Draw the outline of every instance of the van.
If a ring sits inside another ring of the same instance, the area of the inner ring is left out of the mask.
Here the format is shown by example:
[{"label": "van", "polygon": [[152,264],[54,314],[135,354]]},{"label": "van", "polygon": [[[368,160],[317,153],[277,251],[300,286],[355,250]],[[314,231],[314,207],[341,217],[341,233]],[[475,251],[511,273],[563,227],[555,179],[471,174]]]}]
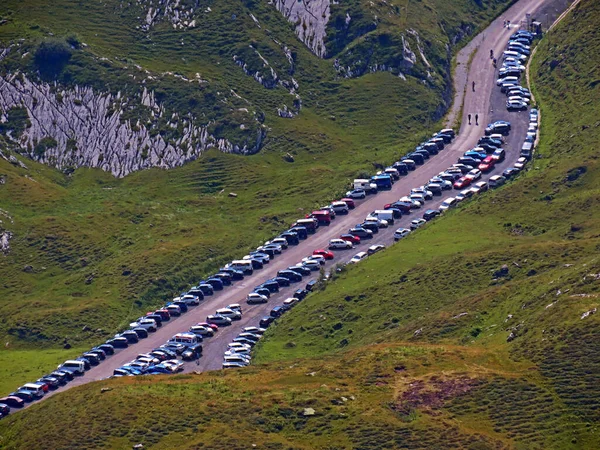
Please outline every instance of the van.
[{"label": "van", "polygon": [[85,371],[85,366],[83,362],[82,361],[74,360],[68,360],[63,363],[63,364],[58,366],[58,370],[65,369],[66,369],[78,375],[82,375]]},{"label": "van", "polygon": [[387,174],[381,174],[383,175],[378,175],[374,176],[371,178],[371,182],[376,184],[377,188],[377,189],[384,190],[391,190],[393,182],[391,176]]},{"label": "van", "polygon": [[44,391],[41,385],[39,385],[31,383],[27,383],[21,387],[20,390],[25,390],[31,393],[34,397],[38,398],[42,398],[44,395]]},{"label": "van", "polygon": [[171,338],[168,342],[173,343],[181,344],[186,346],[190,346],[195,345],[201,342],[201,339],[198,338],[198,336],[192,333],[178,333]]},{"label": "van", "polygon": [[520,152],[520,156],[523,157],[527,158],[528,160],[531,159],[532,154],[533,144],[530,142],[525,141],[523,144]]},{"label": "van", "polygon": [[394,212],[390,210],[376,210],[370,215],[377,218],[381,220],[385,220],[391,225],[395,224],[394,223]]},{"label": "van", "polygon": [[253,273],[253,266],[251,261],[249,260],[237,260],[230,262],[227,267],[232,269],[241,271],[245,275],[252,275]]},{"label": "van", "polygon": [[294,225],[294,229],[297,225],[298,226],[304,227],[307,231],[309,233],[314,234],[316,231],[319,225],[317,220],[313,218],[308,218],[306,219],[299,219]]},{"label": "van", "polygon": [[489,187],[494,188],[502,186],[506,181],[506,180],[503,176],[499,175],[495,175],[491,177],[488,179]]},{"label": "van", "polygon": [[321,225],[329,226],[331,223],[331,215],[329,211],[325,210],[316,210],[318,211],[313,211],[310,216],[318,221],[318,224]]},{"label": "van", "polygon": [[369,191],[371,182],[369,180],[365,179],[354,179],[353,184],[353,189],[364,189],[365,191]]},{"label": "van", "polygon": [[417,152],[413,152],[408,155],[414,163],[420,165],[424,164],[425,160],[424,156],[421,154]]}]

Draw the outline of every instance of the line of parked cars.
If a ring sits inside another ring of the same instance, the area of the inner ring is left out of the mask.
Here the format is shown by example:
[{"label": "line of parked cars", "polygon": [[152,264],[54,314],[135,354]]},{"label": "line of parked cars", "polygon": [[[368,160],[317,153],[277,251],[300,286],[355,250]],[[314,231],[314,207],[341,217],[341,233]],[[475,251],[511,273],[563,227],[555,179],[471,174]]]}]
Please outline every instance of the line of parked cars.
[{"label": "line of parked cars", "polygon": [[531,53],[531,45],[534,39],[534,35],[526,30],[519,30],[511,36],[506,49],[502,55],[502,64],[499,70],[496,84],[507,97],[506,105],[507,111],[523,111],[528,109],[531,99],[531,92],[520,84],[521,75],[526,71],[525,65],[527,60]]}]

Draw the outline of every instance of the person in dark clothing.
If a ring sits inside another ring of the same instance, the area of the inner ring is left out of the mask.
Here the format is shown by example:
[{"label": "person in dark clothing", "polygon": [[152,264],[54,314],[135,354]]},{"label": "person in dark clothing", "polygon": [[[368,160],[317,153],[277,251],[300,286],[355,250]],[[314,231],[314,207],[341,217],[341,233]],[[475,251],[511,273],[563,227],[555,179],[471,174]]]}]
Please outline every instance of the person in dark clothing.
[{"label": "person in dark clothing", "polygon": [[477,126],[478,124],[478,114],[475,114],[475,120]]},{"label": "person in dark clothing", "polygon": [[471,114],[468,114],[468,122],[470,126],[471,124]]},{"label": "person in dark clothing", "polygon": [[473,81],[472,84],[472,91],[475,92],[475,81]]},{"label": "person in dark clothing", "polygon": [[490,49],[490,59],[493,59],[494,58],[494,54],[493,49]]}]

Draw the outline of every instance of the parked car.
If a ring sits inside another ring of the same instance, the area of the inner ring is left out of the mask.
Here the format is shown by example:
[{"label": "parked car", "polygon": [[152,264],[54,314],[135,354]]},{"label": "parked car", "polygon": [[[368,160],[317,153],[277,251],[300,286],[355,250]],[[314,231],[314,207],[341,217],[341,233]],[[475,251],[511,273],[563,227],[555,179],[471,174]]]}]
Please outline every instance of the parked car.
[{"label": "parked car", "polygon": [[462,177],[455,181],[453,185],[454,189],[463,189],[467,187],[471,184],[472,180],[472,177],[471,179],[468,175]]},{"label": "parked car", "polygon": [[490,155],[483,159],[481,163],[478,167],[478,168],[481,172],[485,173],[489,172],[494,169],[496,161],[493,157],[494,156]]},{"label": "parked car", "polygon": [[426,220],[425,220],[421,218],[419,219],[412,220],[410,226],[411,230],[414,230],[420,227],[425,224],[426,224]]},{"label": "parked car", "polygon": [[368,256],[367,252],[358,252],[348,263],[355,264],[359,262],[368,257]]},{"label": "parked car", "polygon": [[323,256],[326,260],[330,260],[334,259],[334,255],[335,256],[331,251],[322,249],[315,249],[312,254],[314,255],[318,255]]},{"label": "parked car", "polygon": [[350,198],[351,199],[362,199],[366,198],[366,191],[363,189],[355,189],[350,191],[346,192],[346,197]]},{"label": "parked car", "polygon": [[270,316],[264,316],[259,322],[259,326],[262,328],[267,328],[274,320],[274,318]]},{"label": "parked car", "polygon": [[243,314],[239,311],[233,310],[229,308],[219,308],[215,313],[215,315],[217,315],[225,317],[230,319],[234,321],[241,320]]},{"label": "parked car", "polygon": [[469,178],[473,181],[476,181],[480,179],[482,175],[480,170],[476,169],[473,169],[465,176]]},{"label": "parked car", "polygon": [[440,215],[440,211],[436,209],[428,209],[423,215],[423,219],[427,221],[431,220]]},{"label": "parked car", "polygon": [[21,398],[17,396],[8,396],[0,398],[0,403],[4,404],[10,407],[11,408],[21,408],[25,405],[25,401]]},{"label": "parked car", "polygon": [[317,280],[312,280],[308,282],[305,287],[305,290],[310,291],[312,291],[314,287],[317,283]]},{"label": "parked car", "polygon": [[342,234],[341,236],[340,234],[340,239],[344,240],[356,245],[356,244],[360,244],[361,240],[360,237],[350,234]]},{"label": "parked car", "polygon": [[331,239],[329,242],[328,248],[331,250],[336,249],[349,249],[353,248],[353,244],[349,240],[337,239]]},{"label": "parked car", "polygon": [[205,320],[209,323],[213,323],[220,326],[226,326],[231,325],[232,321],[230,318],[219,315],[209,315]]},{"label": "parked car", "polygon": [[367,254],[370,255],[374,254],[386,248],[385,247],[384,245],[371,245],[367,250]]},{"label": "parked car", "polygon": [[254,304],[267,303],[269,299],[265,296],[254,292],[247,294],[247,297],[246,302],[249,304]]},{"label": "parked car", "polygon": [[527,164],[527,160],[525,157],[521,157],[515,162],[514,167],[515,168],[519,170],[522,170],[525,166]]},{"label": "parked car", "polygon": [[[321,267],[321,263],[315,260],[305,260],[307,261],[303,261],[302,264],[303,266],[308,268],[312,271],[319,271]],[[343,241],[346,242],[348,241]]]},{"label": "parked car", "polygon": [[456,205],[456,200],[452,197],[448,197],[450,198],[445,199],[443,203],[440,206],[440,211],[444,212],[452,207]]},{"label": "parked car", "polygon": [[106,343],[114,347],[115,348],[127,348],[129,344],[129,342],[126,338],[122,337],[119,336],[109,340]]},{"label": "parked car", "polygon": [[503,176],[499,175],[495,175],[491,177],[490,177],[488,181],[490,188],[496,188],[502,186],[506,181],[506,180]]},{"label": "parked car", "polygon": [[397,241],[405,237],[409,234],[410,234],[410,230],[405,228],[398,228],[394,233],[394,240]]},{"label": "parked car", "polygon": [[297,282],[302,281],[302,276],[301,274],[294,271],[289,270],[285,269],[287,270],[282,270],[278,272],[277,273],[278,277],[281,277],[286,278],[291,282]]},{"label": "parked car", "polygon": [[293,297],[294,297],[301,301],[302,300],[308,295],[308,291],[305,289],[298,289],[293,293]]}]

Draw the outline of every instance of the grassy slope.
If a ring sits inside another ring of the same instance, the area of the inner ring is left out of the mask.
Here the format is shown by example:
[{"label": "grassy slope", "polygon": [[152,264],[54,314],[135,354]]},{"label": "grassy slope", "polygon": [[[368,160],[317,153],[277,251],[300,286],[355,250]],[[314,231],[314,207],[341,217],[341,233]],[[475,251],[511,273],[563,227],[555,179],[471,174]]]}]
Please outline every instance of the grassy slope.
[{"label": "grassy slope", "polygon": [[[388,73],[374,73],[355,79],[337,79],[330,60],[318,60],[296,40],[291,27],[273,8],[260,2],[246,5],[216,2],[194,31],[174,32],[162,23],[148,35],[136,30],[136,9],[119,10],[117,1],[84,4],[63,0],[50,4],[32,0],[18,2],[10,0],[0,5],[0,15],[9,21],[0,27],[0,42],[6,43],[24,36],[28,46],[54,31],[56,35],[73,33],[90,46],[73,57],[67,71],[76,82],[105,83],[108,90],[122,89],[123,67],[136,63],[154,72],[174,71],[192,78],[197,71],[216,91],[233,89],[265,113],[270,131],[263,151],[256,156],[242,157],[209,151],[199,160],[173,171],[149,170],[118,180],[98,170],[81,169],[69,176],[27,160],[28,170],[17,168],[0,159],[0,173],[7,181],[0,188],[0,202],[15,222],[5,226],[14,233],[11,254],[0,258],[0,306],[3,361],[11,361],[8,350],[61,347],[65,340],[75,346],[99,341],[164,299],[281,230],[304,209],[309,209],[337,196],[358,171],[373,169],[372,163],[390,162],[429,132],[443,103],[439,95],[448,81],[438,77],[432,89],[410,76],[406,82]],[[283,88],[268,90],[246,75],[231,60],[240,43],[253,42],[281,74],[288,63],[265,29],[296,52],[296,74],[305,108],[294,121],[274,117],[274,109],[291,98]],[[380,20],[382,31],[398,26],[415,28],[432,40],[428,45],[443,46],[461,24],[480,25],[497,13],[503,2],[494,2],[470,11],[461,3],[456,15],[444,21],[447,37],[438,25],[441,17],[429,3],[415,6],[424,10],[407,18],[392,14]],[[178,106],[178,91],[189,93],[170,78],[160,86],[169,90],[173,108]],[[296,156],[293,164],[283,162],[280,156],[288,151]],[[258,29],[248,16],[252,10],[264,26]],[[14,372],[15,386],[29,375]],[[28,62],[28,58],[9,61],[16,67]],[[230,23],[232,10],[237,11],[237,22]],[[226,196],[232,191],[240,195],[235,200]],[[195,45],[179,46],[180,38]],[[111,63],[94,59],[107,56]],[[31,273],[22,270],[29,265],[34,267]]]},{"label": "grassy slope", "polygon": [[[257,356],[267,363],[239,371],[174,377],[157,384],[156,379],[123,380],[86,385],[50,399],[0,423],[1,444],[9,448],[39,448],[37,425],[49,430],[46,446],[75,448],[124,447],[143,441],[145,448],[246,447],[252,444],[268,448],[517,448],[522,449],[595,448],[598,431],[600,352],[597,336],[599,314],[581,320],[581,313],[598,306],[598,260],[598,165],[594,152],[600,137],[594,110],[600,100],[598,67],[593,63],[599,49],[597,20],[600,6],[586,0],[540,46],[532,68],[537,97],[543,107],[543,137],[532,170],[510,185],[462,207],[399,244],[345,272],[323,292],[310,297],[271,329]],[[506,263],[509,267],[509,276],[494,280],[493,272]],[[67,413],[79,418],[67,427],[62,419]],[[306,407],[314,408],[316,416],[302,416]],[[510,344],[505,340],[512,329],[517,337]],[[584,167],[586,172],[577,178],[573,169]],[[114,389],[101,394],[103,385]],[[345,337],[344,350],[337,350]],[[565,92],[560,100],[554,92]]]}]

